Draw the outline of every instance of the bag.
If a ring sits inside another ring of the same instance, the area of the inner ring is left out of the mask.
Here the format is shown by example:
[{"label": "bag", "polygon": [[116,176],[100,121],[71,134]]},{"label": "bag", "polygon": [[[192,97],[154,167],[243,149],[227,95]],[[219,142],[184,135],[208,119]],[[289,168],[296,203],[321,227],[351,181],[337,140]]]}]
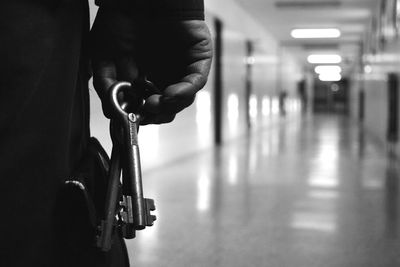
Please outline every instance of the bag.
[{"label": "bag", "polygon": [[129,267],[129,260],[127,250],[124,239],[116,233],[113,238],[113,244],[111,250],[107,252],[100,251],[96,246],[96,238],[98,226],[105,215],[105,203],[108,181],[108,174],[110,159],[98,140],[92,137],[89,141],[86,154],[80,166],[71,179],[66,180],[60,193],[57,208],[57,223],[56,228],[61,252],[60,259],[66,266],[121,267]]}]

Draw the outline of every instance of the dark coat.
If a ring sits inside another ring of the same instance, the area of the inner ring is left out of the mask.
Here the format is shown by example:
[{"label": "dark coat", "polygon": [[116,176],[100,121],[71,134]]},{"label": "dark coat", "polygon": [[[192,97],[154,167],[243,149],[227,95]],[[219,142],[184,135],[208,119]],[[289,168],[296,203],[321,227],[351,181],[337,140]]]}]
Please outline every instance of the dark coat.
[{"label": "dark coat", "polygon": [[6,0],[0,2],[0,160],[0,209],[1,213],[0,234],[0,266],[61,266],[59,245],[55,233],[54,220],[56,197],[61,184],[71,173],[80,159],[89,136],[88,89],[87,59],[83,45],[89,30],[87,2],[80,0],[40,0],[34,1]]}]

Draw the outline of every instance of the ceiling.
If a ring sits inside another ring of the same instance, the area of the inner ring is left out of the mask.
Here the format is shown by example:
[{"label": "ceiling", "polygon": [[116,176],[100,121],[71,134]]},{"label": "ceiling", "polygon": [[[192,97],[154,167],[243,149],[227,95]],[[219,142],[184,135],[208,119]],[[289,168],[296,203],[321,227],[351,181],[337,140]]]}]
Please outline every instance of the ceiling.
[{"label": "ceiling", "polygon": [[[342,66],[345,70],[349,68],[358,56],[359,45],[368,26],[372,15],[378,4],[379,0],[236,0],[240,5],[258,21],[276,38],[280,41],[281,45],[286,47],[302,62],[307,66],[306,61],[306,57],[311,53],[340,53],[344,59]],[[293,39],[290,35],[291,30],[295,28],[327,28],[332,27],[339,28],[342,33],[341,37],[337,39]]]}]

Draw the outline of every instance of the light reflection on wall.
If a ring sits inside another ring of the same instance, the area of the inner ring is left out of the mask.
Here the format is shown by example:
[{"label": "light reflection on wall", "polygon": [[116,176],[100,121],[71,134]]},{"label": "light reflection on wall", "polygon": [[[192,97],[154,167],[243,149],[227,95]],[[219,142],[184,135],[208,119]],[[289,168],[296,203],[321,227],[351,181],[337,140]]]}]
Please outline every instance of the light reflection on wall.
[{"label": "light reflection on wall", "polygon": [[228,115],[229,126],[232,132],[236,131],[238,125],[239,113],[239,100],[237,95],[232,93],[228,97],[227,103],[228,105],[228,112],[227,117]]},{"label": "light reflection on wall", "polygon": [[198,125],[202,127],[210,123],[211,119],[211,100],[210,93],[207,91],[200,91],[197,93],[196,100],[196,121]]},{"label": "light reflection on wall", "polygon": [[211,194],[210,189],[211,191],[211,183],[209,175],[204,171],[201,171],[198,178],[197,183],[197,210],[201,212],[203,212],[209,210],[210,206],[210,198]]},{"label": "light reflection on wall", "polygon": [[274,115],[279,114],[279,109],[280,111],[279,104],[279,100],[277,98],[273,98],[271,102],[271,113]]},{"label": "light reflection on wall", "polygon": [[263,116],[267,116],[270,115],[271,111],[271,109],[270,98],[268,96],[264,96],[262,100],[262,114]]},{"label": "light reflection on wall", "polygon": [[297,100],[295,99],[291,99],[291,111],[292,113],[296,113],[298,111],[297,106]]},{"label": "light reflection on wall", "polygon": [[301,103],[299,99],[295,98],[288,98],[285,102],[285,108],[288,113],[298,113],[301,109]]},{"label": "light reflection on wall", "polygon": [[251,118],[256,118],[258,114],[258,101],[257,96],[253,95],[251,95],[249,101],[249,113]]}]

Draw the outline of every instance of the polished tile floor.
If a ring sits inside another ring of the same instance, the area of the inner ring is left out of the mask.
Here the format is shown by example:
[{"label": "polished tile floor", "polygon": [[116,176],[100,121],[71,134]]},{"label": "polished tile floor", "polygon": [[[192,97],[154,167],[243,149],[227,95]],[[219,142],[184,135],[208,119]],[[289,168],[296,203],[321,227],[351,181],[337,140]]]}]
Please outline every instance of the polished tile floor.
[{"label": "polished tile floor", "polygon": [[128,245],[132,266],[137,267],[265,267],[391,267],[400,266],[399,213],[399,164],[385,154],[384,150],[354,124],[342,117],[320,115],[310,118],[282,123],[246,138],[231,142],[220,149],[207,151],[144,173],[146,195],[156,199],[158,220],[155,226],[139,233],[136,239],[128,241]]}]

